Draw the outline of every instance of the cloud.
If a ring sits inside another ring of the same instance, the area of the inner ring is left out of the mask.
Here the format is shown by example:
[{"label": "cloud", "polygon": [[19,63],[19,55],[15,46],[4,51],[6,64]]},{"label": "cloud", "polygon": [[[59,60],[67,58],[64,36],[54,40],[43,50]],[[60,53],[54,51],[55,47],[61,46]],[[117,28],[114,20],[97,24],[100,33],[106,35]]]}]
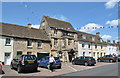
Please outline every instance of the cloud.
[{"label": "cloud", "polygon": [[[104,27],[98,24],[92,23],[88,23],[88,24],[81,28],[79,31],[91,33],[90,32],[96,31],[95,30],[101,27]],[[94,30],[93,28],[94,26]],[[96,29],[95,28],[96,26]]]},{"label": "cloud", "polygon": [[57,19],[64,21],[67,21],[67,18],[63,15],[55,15],[50,17]]},{"label": "cloud", "polygon": [[118,26],[118,19],[116,20],[107,21],[106,24],[110,26]]},{"label": "cloud", "polygon": [[39,29],[40,25],[33,25],[30,27],[34,28]]},{"label": "cloud", "polygon": [[117,3],[119,0],[109,0],[105,5],[107,9],[114,8]]},{"label": "cloud", "polygon": [[110,40],[112,37],[111,35],[103,35],[102,38],[104,41]]}]

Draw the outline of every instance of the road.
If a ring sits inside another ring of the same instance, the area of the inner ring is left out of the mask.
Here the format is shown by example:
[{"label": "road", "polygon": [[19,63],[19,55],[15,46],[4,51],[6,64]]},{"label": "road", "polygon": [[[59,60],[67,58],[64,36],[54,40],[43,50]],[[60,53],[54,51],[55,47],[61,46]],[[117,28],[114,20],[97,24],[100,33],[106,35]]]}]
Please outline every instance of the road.
[{"label": "road", "polygon": [[[104,66],[94,68],[85,70],[72,73],[61,75],[64,76],[118,76],[118,69],[120,73],[120,63],[114,63],[116,64],[112,64]],[[119,67],[118,68],[118,66],[119,66]]]},{"label": "road", "polygon": [[[116,68],[119,66],[115,66],[118,64],[116,63],[110,63],[98,62],[95,66],[91,66],[77,65],[73,65],[70,63],[62,63],[62,69],[56,69],[54,73],[53,71],[52,74],[48,69],[44,68],[41,68],[39,67],[37,72],[31,72],[19,73],[18,74],[16,70],[12,70],[11,71],[10,66],[5,66],[7,65],[3,66],[3,71],[6,73],[2,75],[5,77],[8,76],[18,76],[16,77],[24,76],[28,77],[39,76],[60,76],[64,74],[65,75],[69,75],[67,76],[71,75],[68,73],[72,73],[73,77],[75,75],[76,76],[75,72],[76,73],[80,74],[79,73],[80,71],[85,72],[87,70],[93,70],[94,68],[94,70],[97,68],[98,69],[103,69],[101,68],[105,69],[101,71],[106,71],[104,72],[109,71],[114,71],[115,73],[112,73],[112,75],[116,75],[118,74],[114,74],[119,72],[117,72],[118,69]],[[88,73],[89,72],[82,74],[86,76],[86,74],[89,75],[93,73],[93,72],[90,72]],[[113,69],[110,70],[106,70],[108,69],[104,68],[108,66],[108,67]],[[96,71],[94,71],[95,74],[96,73],[97,76],[96,69]],[[116,71],[114,69],[114,68],[117,69]]]}]

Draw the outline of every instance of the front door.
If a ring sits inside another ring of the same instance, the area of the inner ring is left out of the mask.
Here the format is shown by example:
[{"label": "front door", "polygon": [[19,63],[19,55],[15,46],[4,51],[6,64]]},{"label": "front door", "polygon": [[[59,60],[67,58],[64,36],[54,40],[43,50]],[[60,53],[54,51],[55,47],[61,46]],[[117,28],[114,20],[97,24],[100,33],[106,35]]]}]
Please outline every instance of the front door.
[{"label": "front door", "polygon": [[5,53],[5,62],[4,60],[5,64],[6,65],[10,65],[11,61],[11,53]]}]

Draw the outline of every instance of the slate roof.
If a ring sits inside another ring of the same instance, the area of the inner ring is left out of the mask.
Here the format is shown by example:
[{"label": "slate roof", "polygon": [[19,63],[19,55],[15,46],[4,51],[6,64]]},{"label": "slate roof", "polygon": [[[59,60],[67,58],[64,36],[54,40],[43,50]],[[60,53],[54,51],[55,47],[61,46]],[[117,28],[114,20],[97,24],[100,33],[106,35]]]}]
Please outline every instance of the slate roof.
[{"label": "slate roof", "polygon": [[[53,18],[52,18],[48,16],[44,16],[43,19],[44,17],[50,27],[53,28],[63,28],[62,30],[73,32],[77,32],[76,31],[73,27],[69,22],[63,21]],[[65,28],[72,28],[70,29],[64,29]]]},{"label": "slate roof", "polygon": [[[77,33],[78,35],[78,40],[81,41],[93,43],[103,44],[107,44],[107,43],[103,41],[104,42],[100,42],[100,38],[101,39],[99,36],[91,34],[78,31]],[[86,35],[86,39],[83,39],[81,35]],[[95,39],[95,41],[92,40],[92,37],[96,38]]]},{"label": "slate roof", "polygon": [[44,40],[49,41],[51,40],[47,37],[47,33],[43,30],[39,29],[29,28],[27,26],[23,26],[12,24],[4,23],[0,22],[0,28],[2,28],[2,32],[0,32],[0,35],[14,37],[24,38],[33,39]]}]

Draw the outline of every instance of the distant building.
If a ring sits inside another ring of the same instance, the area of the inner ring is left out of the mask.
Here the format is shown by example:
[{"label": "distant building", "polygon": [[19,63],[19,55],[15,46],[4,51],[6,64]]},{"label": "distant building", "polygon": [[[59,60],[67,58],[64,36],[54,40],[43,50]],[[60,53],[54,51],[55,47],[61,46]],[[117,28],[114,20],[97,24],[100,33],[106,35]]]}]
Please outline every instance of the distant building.
[{"label": "distant building", "polygon": [[106,52],[106,46],[107,46],[100,37],[100,35],[99,37],[100,33],[96,33],[96,35],[94,35],[82,32],[78,32],[78,56],[90,56],[95,58],[96,59],[99,57],[104,56]]},{"label": "distant building", "polygon": [[43,57],[44,56],[49,56],[50,52],[50,41],[48,37],[47,38],[47,33],[43,30],[31,28],[30,25],[31,25],[30,23],[28,27],[24,26],[21,26],[13,24],[4,23],[0,23],[0,27],[2,28],[2,32],[0,34],[0,49],[1,47],[0,56],[0,61],[4,62],[7,65],[9,65],[12,59],[18,55],[25,54],[33,54],[37,56],[38,58],[39,59]]},{"label": "distant building", "polygon": [[116,43],[115,42],[113,39],[113,43],[108,42],[107,45],[107,53],[105,54],[110,55],[110,54],[113,55],[118,55],[120,50],[119,49],[119,45]]}]

